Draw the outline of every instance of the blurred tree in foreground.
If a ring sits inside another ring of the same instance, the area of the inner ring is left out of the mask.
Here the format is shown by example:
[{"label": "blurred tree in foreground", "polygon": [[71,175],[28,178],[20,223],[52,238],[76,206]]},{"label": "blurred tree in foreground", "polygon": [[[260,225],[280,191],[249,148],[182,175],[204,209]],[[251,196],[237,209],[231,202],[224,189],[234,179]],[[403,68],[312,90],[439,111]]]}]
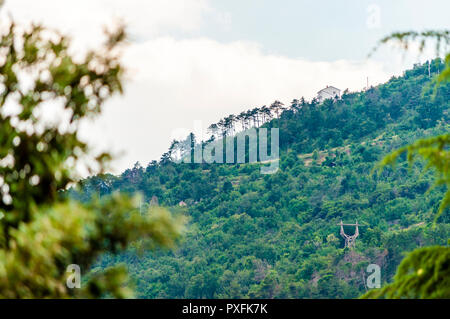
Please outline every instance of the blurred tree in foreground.
[{"label": "blurred tree in foreground", "polygon": [[[370,291],[361,297],[366,298],[450,298],[450,246],[436,246],[420,248],[413,251],[404,258],[398,268],[393,283],[387,285],[380,289]],[[445,185],[447,191],[442,201],[435,222],[441,214],[445,213],[450,205],[450,134],[445,134],[440,136],[419,140],[412,144],[402,148],[385,157],[379,166],[394,165],[396,161],[402,154],[406,153],[410,164],[419,156],[427,162],[425,169],[435,168],[437,176],[436,185]],[[435,31],[395,33],[382,39],[380,43],[386,43],[392,41],[398,41],[407,50],[411,41],[419,41],[421,50],[423,50],[428,40],[434,40],[436,44],[436,52],[439,53],[441,47],[450,45],[450,31]],[[437,90],[440,83],[450,81],[450,52],[447,52],[445,58],[445,69],[435,79],[435,90]]]},{"label": "blurred tree in foreground", "polygon": [[[124,27],[119,27],[115,32],[106,32],[107,39],[104,45],[96,51],[89,51],[84,58],[76,60],[69,52],[69,40],[57,32],[35,25],[23,29],[12,23],[0,35],[0,297],[9,298],[124,297],[132,296],[132,292],[126,285],[126,274],[123,268],[115,267],[94,275],[78,289],[68,289],[66,280],[71,273],[66,271],[69,264],[78,264],[85,272],[101,253],[124,250],[129,243],[139,239],[142,247],[171,246],[182,233],[184,222],[181,218],[176,218],[162,208],[154,208],[144,216],[139,213],[135,199],[116,194],[83,204],[63,198],[60,192],[76,181],[75,170],[80,167],[85,167],[92,173],[101,173],[110,157],[107,153],[94,157],[86,144],[79,140],[77,133],[81,121],[86,118],[92,118],[100,113],[103,102],[116,92],[122,92],[121,80],[123,71],[119,61],[120,49],[125,37]],[[49,105],[60,107],[56,113],[65,115],[63,120],[55,121],[49,119]]]}]

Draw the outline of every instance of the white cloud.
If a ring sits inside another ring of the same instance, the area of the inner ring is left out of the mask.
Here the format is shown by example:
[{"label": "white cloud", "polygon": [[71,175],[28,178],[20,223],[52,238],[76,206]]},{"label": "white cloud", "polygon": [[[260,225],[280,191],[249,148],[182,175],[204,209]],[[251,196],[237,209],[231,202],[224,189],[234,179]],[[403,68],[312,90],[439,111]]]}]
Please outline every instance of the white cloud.
[{"label": "white cloud", "polygon": [[103,26],[111,24],[116,19],[123,19],[128,27],[131,37],[140,40],[169,31],[177,31],[188,32],[199,28],[203,20],[203,15],[211,11],[207,0],[153,0],[149,1],[135,0],[82,0],[72,1],[50,0],[7,0],[1,11],[0,17],[4,18],[10,13],[15,20],[22,22],[38,22],[50,27],[54,27],[63,32],[74,36],[74,40],[81,46],[81,44],[95,45],[102,37]]},{"label": "white cloud", "polygon": [[127,85],[125,95],[112,101],[105,110],[103,117],[94,124],[84,128],[84,136],[89,137],[98,145],[107,146],[115,150],[127,150],[126,155],[114,165],[119,171],[130,166],[137,160],[144,164],[158,157],[167,150],[172,132],[178,128],[193,129],[193,121],[200,120],[204,123],[204,127],[231,113],[238,113],[245,109],[271,103],[277,98],[287,104],[294,98],[306,97],[311,99],[320,88],[329,85],[333,85],[343,89],[359,90],[365,86],[367,75],[372,85],[387,80],[389,75],[379,62],[369,61],[362,63],[348,61],[316,62],[263,54],[258,46],[252,43],[236,42],[225,44],[205,38],[178,40],[168,37],[161,37],[131,46],[124,57],[124,61],[130,70],[130,80]]},{"label": "white cloud", "polygon": [[[333,85],[343,89],[359,90],[365,86],[367,75],[372,85],[388,80],[393,71],[399,72],[400,65],[391,66],[387,71],[381,62],[370,61],[356,62],[342,60],[331,62],[316,62],[267,54],[255,43],[243,42],[221,43],[211,39],[202,38],[176,39],[169,34],[171,30],[189,32],[201,27],[204,15],[209,13],[219,17],[220,13],[210,8],[207,0],[161,0],[143,1],[139,0],[119,1],[98,0],[58,1],[42,0],[36,1],[10,0],[2,10],[0,17],[9,11],[20,21],[39,21],[72,34],[77,42],[77,48],[98,43],[101,33],[101,27],[111,21],[111,17],[124,16],[129,25],[132,37],[138,40],[130,44],[124,57],[124,62],[129,71],[124,95],[108,102],[101,117],[93,123],[84,125],[81,135],[97,147],[117,152],[124,151],[124,156],[112,163],[117,174],[137,161],[145,164],[159,157],[168,147],[172,133],[178,128],[193,129],[194,120],[201,120],[206,126],[231,113],[238,113],[245,109],[271,103],[277,98],[287,104],[293,99],[303,96],[311,99],[319,89],[327,85]],[[219,22],[226,28],[233,19],[226,13]]]}]

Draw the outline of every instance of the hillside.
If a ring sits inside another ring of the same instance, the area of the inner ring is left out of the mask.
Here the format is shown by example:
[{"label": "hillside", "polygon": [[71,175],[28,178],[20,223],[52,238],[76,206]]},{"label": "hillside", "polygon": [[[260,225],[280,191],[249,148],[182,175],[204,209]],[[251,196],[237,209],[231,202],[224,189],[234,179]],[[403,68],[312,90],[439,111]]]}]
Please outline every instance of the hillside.
[{"label": "hillside", "polygon": [[[69,195],[85,202],[95,194],[106,195],[115,191],[143,194],[143,207],[156,204],[169,207],[175,214],[186,214],[189,218],[188,233],[175,251],[162,251],[139,254],[134,249],[118,256],[103,256],[92,271],[122,262],[129,270],[140,298],[355,298],[365,291],[366,265],[373,263],[380,264],[383,284],[391,279],[404,253],[418,247],[446,243],[450,233],[450,218],[447,210],[432,228],[433,217],[444,194],[444,188],[433,188],[433,171],[422,173],[422,162],[409,167],[404,158],[394,169],[388,168],[379,173],[372,171],[381,158],[395,149],[422,137],[450,132],[450,84],[441,85],[435,95],[429,84],[428,65],[417,65],[400,77],[395,77],[386,83],[362,92],[345,92],[339,101],[327,100],[320,105],[315,101],[296,100],[280,114],[279,118],[268,119],[262,127],[280,127],[280,169],[273,175],[260,174],[260,164],[177,164],[164,157],[143,167],[139,163],[119,176],[107,175],[93,177],[81,182],[82,191],[70,190]],[[363,225],[353,250],[345,249],[337,224],[342,220],[348,223],[358,222]],[[434,74],[443,68],[443,64],[435,59],[431,69]]]}]

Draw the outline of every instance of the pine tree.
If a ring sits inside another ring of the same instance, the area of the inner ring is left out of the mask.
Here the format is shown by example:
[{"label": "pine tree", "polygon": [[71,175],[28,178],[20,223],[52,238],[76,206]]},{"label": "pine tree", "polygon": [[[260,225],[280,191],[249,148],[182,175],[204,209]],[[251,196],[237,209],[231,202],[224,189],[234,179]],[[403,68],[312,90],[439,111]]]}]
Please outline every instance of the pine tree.
[{"label": "pine tree", "polygon": [[[365,294],[361,298],[450,298],[450,249],[449,245],[420,248],[413,251],[404,258],[398,268],[393,282],[380,289],[373,290]],[[447,189],[435,220],[443,213],[448,213],[447,209],[450,205],[450,134],[420,140],[398,150],[384,158],[380,165],[381,168],[387,165],[394,165],[396,161],[402,154],[406,153],[410,165],[419,156],[427,162],[425,169],[435,168],[437,178],[436,185],[445,185]],[[437,53],[439,53],[439,46],[443,43],[447,45],[450,43],[450,31],[427,31],[423,32],[413,32],[395,33],[382,39],[379,43],[385,43],[395,40],[400,42],[406,50],[411,40],[421,40],[421,49],[425,47],[425,42],[431,38],[437,40]],[[437,90],[440,83],[450,81],[450,52],[446,54],[444,71],[435,78],[435,90]]]}]

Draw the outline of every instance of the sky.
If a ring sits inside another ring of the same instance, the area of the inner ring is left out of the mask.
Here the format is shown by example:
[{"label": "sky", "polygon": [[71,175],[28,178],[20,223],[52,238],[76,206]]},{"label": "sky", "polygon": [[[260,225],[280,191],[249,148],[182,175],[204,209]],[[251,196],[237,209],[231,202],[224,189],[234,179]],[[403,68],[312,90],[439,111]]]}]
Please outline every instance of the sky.
[{"label": "sky", "polygon": [[10,16],[19,23],[39,22],[71,36],[73,40],[73,51],[79,53],[98,46],[103,38],[102,29],[120,19],[126,23],[129,34],[129,43],[124,52],[122,60],[127,69],[124,94],[113,98],[106,103],[103,114],[97,120],[84,123],[79,136],[90,143],[95,151],[109,151],[117,156],[111,166],[111,173],[119,174],[138,161],[145,167],[150,161],[159,159],[168,147],[173,138],[193,130],[200,122],[204,129],[222,117],[279,100],[287,104],[295,98],[305,97],[311,99],[319,89],[329,85],[353,91],[364,89],[368,77],[369,85],[377,85],[417,63],[433,57],[437,54],[430,48],[422,53],[412,50],[409,54],[388,46],[382,48],[368,59],[368,54],[380,38],[394,31],[437,29],[449,29],[450,1],[388,0],[314,0],[148,0],[82,0],[72,1],[50,0],[7,0],[0,12],[0,20]]}]

